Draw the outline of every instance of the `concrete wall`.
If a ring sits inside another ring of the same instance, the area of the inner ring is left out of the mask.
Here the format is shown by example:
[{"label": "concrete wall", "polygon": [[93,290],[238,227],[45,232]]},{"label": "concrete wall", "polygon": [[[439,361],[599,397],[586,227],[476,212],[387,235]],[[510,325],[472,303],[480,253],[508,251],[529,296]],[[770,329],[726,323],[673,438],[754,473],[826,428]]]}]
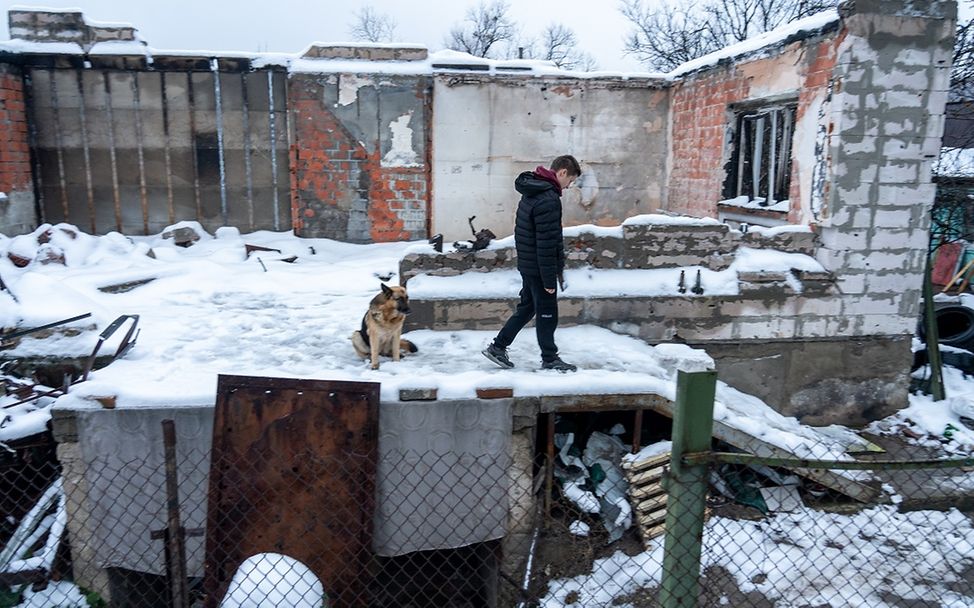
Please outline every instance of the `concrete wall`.
[{"label": "concrete wall", "polygon": [[417,239],[427,237],[429,194],[428,150],[430,89],[429,78],[424,76],[400,76],[339,73],[335,74],[295,74],[290,77],[289,93],[293,127],[293,142],[291,155],[294,226],[298,236],[330,238],[350,242],[376,242]]},{"label": "concrete wall", "polygon": [[[746,233],[715,223],[698,225],[623,225],[620,237],[595,234],[591,229],[571,228],[565,238],[566,268],[630,269],[671,268],[683,266],[699,266],[714,270],[725,270],[733,261],[735,250],[740,246],[757,249],[771,249],[814,256],[818,243],[817,236],[811,232],[783,232],[767,235],[756,230]],[[446,253],[409,253],[399,261],[399,281],[406,286],[410,278],[422,274],[433,276],[454,276],[467,272],[488,272],[493,270],[516,269],[516,252],[513,246],[495,247],[474,252],[458,251]]]},{"label": "concrete wall", "polygon": [[[814,232],[784,232],[765,236],[755,230],[744,234],[723,224],[695,225],[623,225],[622,237],[597,236],[583,230],[566,237],[567,267],[618,268],[688,267],[687,294],[655,297],[572,297],[570,292],[560,298],[559,325],[596,324],[655,343],[679,341],[704,349],[715,359],[721,379],[745,392],[756,395],[781,412],[811,424],[859,424],[889,415],[906,405],[910,359],[910,335],[870,334],[855,313],[863,298],[842,295],[833,273],[739,272],[737,295],[691,294],[694,266],[723,271],[733,262],[737,247],[762,248],[815,255],[819,242]],[[495,331],[515,307],[516,298],[467,300],[426,298],[414,292],[406,328],[467,329]],[[499,248],[474,253],[410,254],[400,263],[400,277],[407,279],[422,274],[448,277],[463,273],[515,268],[512,248]]]},{"label": "concrete wall", "polygon": [[0,63],[0,191],[5,195],[0,198],[0,233],[11,235],[29,232],[37,226],[37,219],[30,158],[27,111],[21,70],[18,66]]},{"label": "concrete wall", "polygon": [[660,209],[664,201],[668,98],[663,82],[651,79],[583,79],[441,74],[434,77],[432,140],[433,206],[432,233],[442,233],[447,241],[472,238],[467,219],[475,215],[477,229],[489,227],[499,238],[513,233],[513,216],[519,196],[513,189],[514,177],[562,154],[573,154],[582,163],[583,177],[563,195],[564,224],[617,224],[627,217]]},{"label": "concrete wall", "polygon": [[86,50],[96,43],[106,41],[136,41],[136,28],[126,24],[87,23],[82,12],[69,9],[63,10],[34,10],[26,9],[13,9],[8,12],[8,24],[10,37],[33,41],[51,41],[77,43]]},{"label": "concrete wall", "polygon": [[789,222],[817,225],[823,243],[816,257],[837,276],[842,297],[819,307],[820,320],[806,323],[801,337],[818,337],[833,331],[831,319],[841,319],[840,334],[854,336],[911,334],[915,325],[928,238],[929,210],[935,196],[929,173],[940,148],[957,5],[950,1],[925,2],[921,11],[911,1],[874,1],[845,4],[837,32],[832,30],[782,46],[779,53],[764,49],[756,59],[745,58],[683,76],[673,87],[671,168],[667,209],[698,215],[716,215],[731,149],[732,111],[737,105],[793,98],[799,104],[793,156]]},{"label": "concrete wall", "polygon": [[819,224],[822,245],[817,258],[837,275],[839,288],[845,296],[839,313],[853,326],[857,335],[908,335],[913,332],[919,310],[922,278],[926,259],[930,211],[936,189],[931,182],[931,167],[939,153],[952,52],[956,3],[943,1],[924,3],[925,11],[918,12],[913,1],[856,1],[853,11],[844,16],[845,35],[838,46],[831,99],[826,108],[828,127],[823,156],[825,188],[820,199],[811,201],[811,220]]},{"label": "concrete wall", "polygon": [[[504,571],[512,576],[523,571],[535,518],[534,474],[536,422],[544,400],[536,397],[509,399],[430,400],[421,394],[418,401],[393,401],[380,404],[377,458],[374,551],[383,557],[416,551],[389,552],[392,535],[397,543],[444,548],[457,538],[467,539],[460,546],[496,538],[487,528],[498,527],[504,538]],[[53,430],[63,468],[74,581],[110,600],[123,601],[124,571],[164,575],[163,541],[150,539],[150,532],[166,527],[164,447],[160,422],[174,420],[182,524],[187,528],[206,528],[214,406],[146,407],[115,409],[81,407],[56,409],[53,415]],[[187,570],[191,577],[202,577],[205,561],[205,534],[186,538]],[[473,505],[456,498],[457,486],[482,499]],[[426,501],[413,504],[402,495],[428,497]],[[445,466],[450,474],[423,474]],[[436,525],[452,530],[448,533],[436,533]],[[392,524],[415,531],[408,535]],[[247,478],[251,471],[237,473]],[[409,490],[416,483],[421,489]]]}]

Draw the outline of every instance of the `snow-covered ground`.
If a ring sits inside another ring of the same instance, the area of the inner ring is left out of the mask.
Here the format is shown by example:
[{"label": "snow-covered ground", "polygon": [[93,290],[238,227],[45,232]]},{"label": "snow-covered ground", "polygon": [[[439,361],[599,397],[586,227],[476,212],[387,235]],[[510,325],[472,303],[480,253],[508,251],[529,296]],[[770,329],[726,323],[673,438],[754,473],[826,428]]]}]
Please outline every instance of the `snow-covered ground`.
[{"label": "snow-covered ground", "polygon": [[[721,566],[734,575],[741,592],[758,591],[779,607],[808,606],[892,608],[907,606],[971,607],[974,599],[952,590],[967,569],[974,565],[974,526],[969,518],[955,510],[898,513],[895,507],[882,505],[853,515],[825,513],[804,507],[793,513],[778,513],[760,521],[712,518],[705,524],[701,567]],[[549,583],[548,592],[539,605],[544,608],[583,606],[590,608],[630,606],[615,599],[643,588],[659,587],[662,575],[663,539],[661,535],[646,552],[631,556],[619,551],[594,563],[590,573]],[[732,605],[717,588],[705,589],[716,605]]]},{"label": "snow-covered ground", "polygon": [[[185,249],[162,237],[90,236],[68,225],[44,226],[32,234],[0,238],[0,275],[10,291],[0,291],[0,328],[27,328],[89,312],[92,317],[72,324],[78,335],[26,336],[5,356],[88,355],[104,327],[121,314],[139,315],[138,344],[121,359],[93,373],[89,381],[73,386],[68,395],[1,410],[0,443],[43,430],[53,407],[101,407],[96,397],[115,396],[116,407],[213,404],[218,373],[381,382],[383,400],[397,400],[399,388],[438,388],[440,398],[472,398],[477,387],[512,387],[517,395],[654,392],[673,399],[676,367],[700,369],[712,364],[704,352],[676,344],[655,346],[593,326],[559,328],[556,336],[563,358],[580,366],[579,373],[567,375],[541,369],[534,331],[524,330],[509,350],[517,368],[501,370],[479,355],[495,332],[421,330],[407,334],[420,350],[397,363],[384,359],[378,371],[356,355],[348,339],[384,279],[396,283],[399,258],[426,243],[355,245],[320,239],[299,239],[288,233],[259,232],[243,235],[229,227],[209,236],[195,223],[180,224],[199,232],[201,239]],[[795,575],[809,569],[855,571],[825,578],[834,589],[850,586],[871,594],[905,568],[933,579],[938,564],[951,563],[954,569],[973,564],[970,522],[957,512],[901,514],[883,506],[853,516],[828,514],[808,509],[757,523],[715,518],[707,525],[705,563],[723,565],[736,574],[743,589],[756,589],[789,606]],[[945,373],[949,399],[943,402],[912,395],[910,408],[872,426],[874,432],[898,434],[907,426],[920,444],[942,446],[951,453],[974,453],[974,434],[960,419],[974,409],[974,382],[949,367]],[[715,417],[808,457],[845,458],[844,445],[771,410],[764,402],[719,383]],[[580,592],[583,606],[609,605],[611,599],[659,579],[660,547],[633,558],[620,554],[596,564],[591,576],[553,582],[544,606],[560,606],[571,589]],[[630,280],[579,270],[568,273],[568,294],[609,297],[627,292]],[[749,270],[788,268],[809,263],[807,255],[741,252],[740,266]],[[34,595],[32,605],[69,605],[80,596],[60,583],[48,588],[63,599]],[[469,276],[469,289],[485,295],[510,295],[504,280],[490,288],[483,274]],[[831,538],[865,526],[870,518],[883,524],[870,538]],[[885,549],[891,540],[916,539],[915,547],[898,553],[895,565]],[[795,541],[797,546],[778,543],[782,535],[809,534],[812,528],[824,536]],[[653,293],[675,295],[676,283],[669,274],[659,285]],[[150,280],[125,292],[107,293],[99,288]],[[731,291],[735,268],[715,280]],[[23,268],[13,265],[7,253],[32,261]],[[113,352],[121,332],[103,346],[102,352]],[[280,250],[246,253],[245,244]],[[758,568],[767,577],[763,583],[750,583]],[[971,597],[944,605],[974,605]],[[756,562],[752,546],[756,541],[763,552]],[[935,539],[925,526],[942,526]],[[831,591],[816,588],[823,602]],[[941,567],[942,585],[951,582]],[[41,263],[62,256],[64,263]],[[7,395],[0,405],[17,400]]]}]

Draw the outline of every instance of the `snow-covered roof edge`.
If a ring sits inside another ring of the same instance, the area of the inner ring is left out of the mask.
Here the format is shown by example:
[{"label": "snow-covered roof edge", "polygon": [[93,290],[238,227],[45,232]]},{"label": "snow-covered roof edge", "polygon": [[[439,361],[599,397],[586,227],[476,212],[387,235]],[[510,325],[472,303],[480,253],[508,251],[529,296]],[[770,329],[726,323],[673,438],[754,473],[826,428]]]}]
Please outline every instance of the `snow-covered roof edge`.
[{"label": "snow-covered roof edge", "polygon": [[[334,47],[423,50],[428,48],[421,44],[409,43],[314,42],[298,53],[264,53],[200,50],[170,50],[151,47],[140,41],[132,41],[130,48],[118,43],[108,44],[101,42],[94,45],[88,54],[134,54],[150,56],[181,56],[228,57],[250,59],[253,67],[282,66],[295,73],[366,73],[412,75],[428,75],[440,72],[471,72],[489,75],[524,75],[590,79],[604,78],[676,80],[680,77],[716,65],[725,60],[776,47],[799,35],[820,32],[836,25],[841,17],[835,8],[781,26],[775,29],[682,64],[670,72],[575,71],[561,69],[549,61],[525,59],[494,60],[447,49],[430,52],[426,60],[391,60],[317,58],[303,56],[313,47]],[[84,50],[77,44],[60,42],[36,42],[19,39],[0,42],[0,52],[50,54],[83,54]],[[77,12],[77,9],[50,9],[60,12]],[[37,7],[22,7],[17,10],[37,10]],[[117,26],[132,27],[128,23]],[[86,24],[97,24],[86,19]]]},{"label": "snow-covered roof edge", "polygon": [[665,75],[669,79],[674,79],[687,74],[716,65],[723,60],[734,58],[781,45],[793,37],[803,34],[811,34],[823,31],[837,24],[841,20],[837,9],[830,9],[780,26],[770,31],[731,45],[714,52],[684,63]]}]

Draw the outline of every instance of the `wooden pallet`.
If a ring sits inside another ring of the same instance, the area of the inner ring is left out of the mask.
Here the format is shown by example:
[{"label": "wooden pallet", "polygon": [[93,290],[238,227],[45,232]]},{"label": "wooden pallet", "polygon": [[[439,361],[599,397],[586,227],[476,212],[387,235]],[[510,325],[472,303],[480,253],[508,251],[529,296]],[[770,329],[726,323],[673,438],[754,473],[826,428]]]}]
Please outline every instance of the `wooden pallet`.
[{"label": "wooden pallet", "polygon": [[[623,461],[622,465],[626,479],[629,484],[629,500],[634,513],[634,519],[644,544],[648,549],[651,540],[665,533],[665,528],[668,494],[663,485],[663,478],[669,466],[671,452],[667,451],[640,461],[630,462]],[[704,513],[704,521],[710,517],[711,510],[708,506]]]},{"label": "wooden pallet", "polygon": [[630,462],[623,462],[623,468],[629,487],[629,498],[634,514],[634,519],[644,544],[663,533],[665,529],[667,494],[662,484],[665,471],[668,467],[671,454],[667,451],[640,461]]}]

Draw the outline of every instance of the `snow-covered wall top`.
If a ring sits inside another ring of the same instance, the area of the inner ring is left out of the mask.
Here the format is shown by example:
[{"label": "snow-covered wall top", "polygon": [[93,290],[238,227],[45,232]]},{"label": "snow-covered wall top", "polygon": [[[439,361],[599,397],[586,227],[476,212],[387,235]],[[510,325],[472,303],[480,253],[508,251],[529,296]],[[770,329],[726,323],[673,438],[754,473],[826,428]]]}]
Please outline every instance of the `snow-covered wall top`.
[{"label": "snow-covered wall top", "polygon": [[[829,10],[782,26],[774,30],[685,63],[670,72],[573,71],[560,69],[551,62],[542,60],[493,60],[451,50],[441,50],[430,53],[424,45],[405,43],[316,42],[300,53],[253,53],[229,51],[156,49],[138,38],[137,30],[131,24],[112,24],[93,22],[76,9],[32,9],[24,7],[10,10],[10,41],[0,42],[0,52],[43,54],[111,54],[145,56],[147,63],[152,63],[153,55],[250,58],[253,67],[282,66],[293,72],[330,73],[427,74],[445,71],[470,71],[490,75],[550,76],[589,79],[607,78],[672,80],[729,59],[777,47],[802,36],[817,34],[835,25],[840,18],[836,10]],[[341,56],[321,49],[353,49],[357,52]],[[396,54],[410,55],[405,60]]]}]

